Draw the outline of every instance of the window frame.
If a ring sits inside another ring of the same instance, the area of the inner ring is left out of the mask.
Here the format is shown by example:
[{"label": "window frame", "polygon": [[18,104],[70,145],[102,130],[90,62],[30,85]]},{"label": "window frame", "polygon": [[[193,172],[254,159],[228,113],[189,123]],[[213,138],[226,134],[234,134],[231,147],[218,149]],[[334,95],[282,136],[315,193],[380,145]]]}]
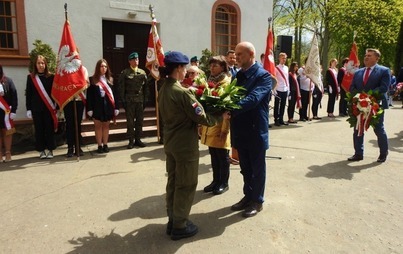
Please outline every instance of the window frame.
[{"label": "window frame", "polygon": [[[216,25],[222,22],[216,18],[217,13],[220,13],[219,9],[224,7],[224,9],[229,7],[233,9],[236,16],[234,21],[231,21],[231,18],[229,18],[230,26],[235,24],[236,28],[234,30],[236,31],[234,35],[231,31],[227,35],[228,41],[229,39],[228,48],[224,51],[234,50],[236,44],[241,41],[240,33],[241,29],[241,13],[240,9],[238,5],[232,1],[228,0],[219,0],[214,3],[212,10],[212,17],[211,32],[212,30],[211,37],[211,48],[214,53],[218,54],[219,52],[215,52],[219,47],[218,40],[217,36],[219,31],[216,30]],[[234,14],[228,13],[229,16]],[[233,39],[230,37],[236,37]],[[225,54],[226,52],[220,52]],[[236,42],[233,44],[234,40]]]},{"label": "window frame", "polygon": [[25,16],[25,11],[24,0],[4,0],[4,2],[14,2],[15,4],[16,27],[17,31],[16,34],[17,38],[16,49],[0,49],[0,60],[3,66],[5,65],[10,66],[25,66],[29,64],[28,46],[27,39],[26,21]]}]

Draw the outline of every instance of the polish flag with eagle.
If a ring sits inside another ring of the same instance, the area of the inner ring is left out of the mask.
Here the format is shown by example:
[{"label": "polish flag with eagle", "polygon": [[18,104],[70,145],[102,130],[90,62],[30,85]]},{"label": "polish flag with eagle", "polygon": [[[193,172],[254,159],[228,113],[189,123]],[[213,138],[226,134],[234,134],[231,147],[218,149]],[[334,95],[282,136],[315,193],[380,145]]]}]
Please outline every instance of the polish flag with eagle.
[{"label": "polish flag with eagle", "polygon": [[66,19],[64,26],[60,45],[58,53],[56,71],[52,88],[51,94],[53,98],[59,106],[61,111],[67,103],[72,100],[75,96],[79,96],[87,87],[88,72],[82,64],[78,51],[71,32],[69,21]]}]

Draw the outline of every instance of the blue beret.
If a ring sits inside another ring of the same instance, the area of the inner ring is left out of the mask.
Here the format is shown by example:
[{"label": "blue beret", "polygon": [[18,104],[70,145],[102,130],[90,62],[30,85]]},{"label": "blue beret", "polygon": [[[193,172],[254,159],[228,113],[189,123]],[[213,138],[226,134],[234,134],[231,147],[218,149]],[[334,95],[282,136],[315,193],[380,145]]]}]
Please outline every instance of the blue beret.
[{"label": "blue beret", "polygon": [[128,58],[129,60],[134,59],[139,57],[137,52],[132,52],[129,56]]},{"label": "blue beret", "polygon": [[191,58],[190,62],[197,62],[198,60],[197,56],[195,56]]},{"label": "blue beret", "polygon": [[165,56],[164,61],[164,63],[167,64],[187,64],[189,63],[189,59],[187,56],[180,52],[176,51],[171,51]]}]

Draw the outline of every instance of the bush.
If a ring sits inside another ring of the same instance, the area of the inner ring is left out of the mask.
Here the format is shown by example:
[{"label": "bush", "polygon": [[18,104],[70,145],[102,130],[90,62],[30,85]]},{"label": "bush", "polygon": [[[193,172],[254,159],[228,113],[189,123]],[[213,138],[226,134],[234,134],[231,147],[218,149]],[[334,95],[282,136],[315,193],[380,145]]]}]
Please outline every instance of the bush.
[{"label": "bush", "polygon": [[48,44],[44,44],[41,40],[34,40],[36,41],[32,44],[36,47],[29,53],[30,59],[29,72],[33,72],[34,68],[35,60],[38,55],[43,55],[46,59],[48,63],[48,68],[51,73],[54,73],[56,68],[56,54]]}]

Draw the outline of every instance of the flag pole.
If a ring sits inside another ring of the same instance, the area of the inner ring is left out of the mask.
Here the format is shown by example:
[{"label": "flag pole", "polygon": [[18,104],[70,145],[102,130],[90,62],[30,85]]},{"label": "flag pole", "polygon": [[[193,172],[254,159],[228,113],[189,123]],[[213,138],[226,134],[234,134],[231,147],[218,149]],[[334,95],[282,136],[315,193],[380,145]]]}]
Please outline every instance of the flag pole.
[{"label": "flag pole", "polygon": [[[160,127],[159,111],[158,96],[158,83],[157,85],[158,80],[156,78],[154,83],[155,95],[155,108],[156,116],[157,134],[157,141],[159,144],[161,140]],[[153,20],[152,21],[151,27],[152,31],[153,36],[155,32],[154,28],[153,21],[155,19],[154,8],[150,3],[149,7],[151,20]],[[155,43],[153,43],[154,45],[154,52],[155,52],[157,52]],[[157,57],[157,53],[156,53],[156,57]]]},{"label": "flag pole", "polygon": [[[77,111],[77,107],[75,98],[73,98],[73,103],[74,119],[75,137],[75,149],[77,160],[78,162],[80,159],[80,155],[79,151],[80,151],[79,137],[78,128]],[[65,19],[68,23],[68,18],[67,3],[64,4],[65,14]]]}]

